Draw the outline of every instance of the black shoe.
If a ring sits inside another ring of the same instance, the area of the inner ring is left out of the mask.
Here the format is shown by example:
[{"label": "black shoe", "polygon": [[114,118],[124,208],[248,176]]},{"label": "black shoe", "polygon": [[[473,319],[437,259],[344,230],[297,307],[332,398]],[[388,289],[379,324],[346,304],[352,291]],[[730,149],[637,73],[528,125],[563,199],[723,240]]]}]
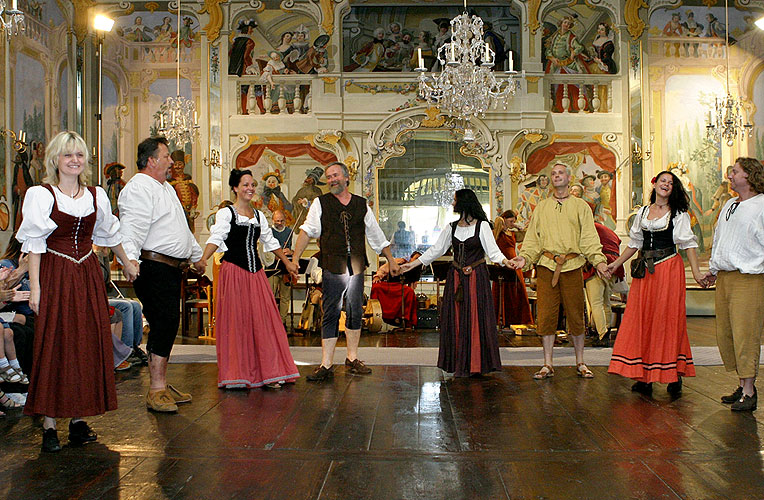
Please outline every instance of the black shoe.
[{"label": "black shoe", "polygon": [[632,385],[631,389],[633,392],[637,392],[648,396],[652,394],[652,383],[648,383],[637,381]]},{"label": "black shoe", "polygon": [[42,452],[52,453],[55,452],[59,452],[61,448],[56,429],[52,428],[43,430],[42,443]]},{"label": "black shoe", "polygon": [[682,390],[682,384],[683,384],[681,376],[679,376],[677,381],[668,384],[667,389],[668,394],[673,396],[677,396],[681,394]]},{"label": "black shoe", "polygon": [[314,372],[306,377],[307,380],[313,382],[320,382],[329,379],[333,378],[333,372],[332,368],[326,368],[321,364]]},{"label": "black shoe", "polygon": [[730,404],[734,403],[742,398],[742,391],[743,391],[742,387],[738,386],[732,394],[721,397],[721,402],[725,404]]},{"label": "black shoe", "polygon": [[367,375],[372,373],[372,370],[365,365],[362,361],[357,359],[352,361],[346,358],[345,363],[346,368],[349,373],[354,374],[358,374]]},{"label": "black shoe", "polygon": [[611,347],[610,339],[610,335],[611,334],[607,333],[601,338],[600,339],[597,335],[595,339],[595,340],[592,341],[592,347]]},{"label": "black shoe", "polygon": [[757,406],[757,393],[754,387],[754,392],[752,396],[744,395],[743,394],[742,398],[731,405],[731,410],[736,411],[751,411],[756,410]]},{"label": "black shoe", "polygon": [[85,421],[80,420],[74,423],[70,422],[69,427],[69,434],[68,438],[71,443],[79,445],[97,441],[97,435],[88,425]]},{"label": "black shoe", "polygon": [[148,366],[148,356],[140,347],[136,346],[133,350],[129,359],[132,358],[139,360],[141,366]]}]

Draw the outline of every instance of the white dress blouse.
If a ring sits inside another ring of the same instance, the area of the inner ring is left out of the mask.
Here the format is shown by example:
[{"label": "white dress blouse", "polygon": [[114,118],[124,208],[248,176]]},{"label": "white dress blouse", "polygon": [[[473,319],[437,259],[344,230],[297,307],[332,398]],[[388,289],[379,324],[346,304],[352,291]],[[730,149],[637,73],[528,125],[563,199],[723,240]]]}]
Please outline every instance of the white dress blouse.
[{"label": "white dress blouse", "polygon": [[[670,211],[661,217],[656,219],[648,219],[649,207],[643,207],[638,213],[630,229],[628,247],[640,250],[644,243],[644,239],[643,230],[655,232],[664,230],[668,228],[669,222]],[[697,239],[691,229],[691,220],[688,212],[683,212],[675,215],[673,222],[673,241],[680,250],[698,247]]]},{"label": "white dress blouse", "polygon": [[[451,230],[451,225],[449,224],[441,231],[437,240],[419,259],[423,266],[427,266],[436,259],[444,255],[452,245]],[[484,251],[492,262],[502,264],[504,259],[506,258],[499,248],[495,240],[489,222],[483,221],[480,225],[479,239]],[[475,235],[475,225],[465,226],[457,226],[453,236],[460,241],[464,241]]]},{"label": "white dress blouse", "polygon": [[[231,228],[231,221],[232,219],[231,208],[235,211],[235,207],[226,207],[219,210],[215,216],[215,223],[210,229],[210,236],[206,243],[217,246],[219,252],[226,252],[228,249],[224,242],[227,238]],[[236,223],[239,225],[249,224],[255,227],[260,227],[260,232],[259,241],[262,243],[264,252],[270,252],[281,248],[279,241],[275,238],[265,216],[262,211],[256,211],[259,216],[259,222],[257,217],[249,218],[236,212]]]},{"label": "white dress blouse", "polygon": [[[44,186],[35,186],[27,189],[22,209],[23,219],[15,237],[22,243],[22,252],[42,254],[47,252],[47,239],[58,226],[50,217],[54,203],[54,196]],[[97,207],[96,220],[93,232],[93,243],[98,246],[109,247],[115,247],[123,241],[119,230],[120,226],[118,218],[112,214],[109,199],[103,188],[96,187],[96,203]],[[54,186],[55,199],[60,211],[75,217],[86,217],[94,212],[93,198],[89,189],[85,189],[83,195],[76,199],[67,196]]]}]

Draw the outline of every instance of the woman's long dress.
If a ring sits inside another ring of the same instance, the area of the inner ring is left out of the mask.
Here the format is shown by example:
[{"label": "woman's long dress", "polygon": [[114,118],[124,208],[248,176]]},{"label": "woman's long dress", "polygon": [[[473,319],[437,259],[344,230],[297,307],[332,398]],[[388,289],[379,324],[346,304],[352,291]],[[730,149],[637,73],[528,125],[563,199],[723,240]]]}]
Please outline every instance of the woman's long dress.
[{"label": "woman's long dress", "polygon": [[[645,278],[633,279],[626,308],[613,349],[609,372],[644,382],[668,383],[677,381],[678,376],[696,376],[687,332],[685,299],[686,289],[684,265],[680,254],[676,253],[656,263],[654,275],[646,271]],[[663,233],[665,240],[681,249],[695,248],[697,243],[690,226],[690,217],[686,212],[678,214],[671,220],[668,212],[664,217],[653,220],[646,219],[647,208],[639,212],[630,231],[630,248],[641,248],[646,240],[645,249],[660,247],[649,244],[660,239],[659,233]]]},{"label": "woman's long dress", "polygon": [[[472,235],[463,240],[456,238],[457,222],[452,223],[450,229],[442,231],[437,242],[419,259],[428,264],[438,257],[442,256],[449,247],[453,247],[454,261],[448,272],[439,320],[440,336],[438,367],[458,377],[487,373],[501,369],[496,316],[491,295],[491,285],[485,259],[486,252],[493,262],[502,262],[504,258],[497,246],[487,223],[479,220],[474,226],[458,229],[472,231]],[[470,266],[474,270],[469,274],[464,273],[464,266]],[[484,233],[481,240],[481,228],[484,224]]]},{"label": "woman's long dress", "polygon": [[[529,324],[533,322],[522,270],[518,269],[507,279],[500,282],[494,281],[492,287],[494,303],[499,321],[505,325]],[[513,259],[516,255],[516,241],[515,234],[502,231],[496,240],[498,247],[507,259]],[[504,289],[502,294],[504,303],[502,319],[502,308],[500,302],[500,287]]]},{"label": "woman's long dress", "polygon": [[218,387],[232,388],[241,387],[253,388],[276,382],[292,381],[300,376],[290,352],[286,332],[274,296],[259,259],[256,246],[259,239],[265,252],[281,248],[267,224],[264,213],[257,211],[253,219],[237,214],[233,206],[219,211],[208,242],[217,245],[221,251],[225,251],[219,275],[218,296],[216,303],[216,322],[218,366]]},{"label": "woman's long dress", "polygon": [[[83,417],[101,414],[117,408],[112,347],[106,292],[102,273],[97,258],[92,251],[92,244],[114,246],[121,242],[118,221],[112,214],[106,193],[100,188],[89,187],[81,198],[74,200],[54,191],[49,185],[30,188],[24,207],[24,220],[17,236],[23,244],[22,251],[40,253],[40,296],[39,313],[35,323],[34,350],[29,392],[24,412],[29,415],[39,414],[51,417]],[[67,212],[59,205],[66,204]]]}]

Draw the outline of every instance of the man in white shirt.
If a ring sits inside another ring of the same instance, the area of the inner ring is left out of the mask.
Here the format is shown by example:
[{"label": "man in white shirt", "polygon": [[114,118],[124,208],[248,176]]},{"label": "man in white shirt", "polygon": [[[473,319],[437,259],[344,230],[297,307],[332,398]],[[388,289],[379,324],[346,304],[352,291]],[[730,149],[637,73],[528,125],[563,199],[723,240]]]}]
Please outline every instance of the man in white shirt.
[{"label": "man in white shirt", "polygon": [[142,277],[133,284],[136,294],[142,303],[150,329],[147,346],[151,384],[146,400],[148,409],[163,412],[177,412],[177,403],[191,402],[191,395],[178,390],[166,381],[167,363],[178,330],[180,317],[180,293],[183,270],[191,260],[196,272],[203,273],[207,264],[201,259],[203,252],[187,225],[185,213],[174,189],[167,181],[172,162],[166,138],[158,137],[145,140],[138,145],[137,162],[138,172],[126,185],[120,194],[118,202],[123,243],[127,257],[137,265],[139,260]]},{"label": "man in white shirt", "polygon": [[322,362],[312,375],[307,376],[307,381],[321,381],[334,377],[332,368],[343,299],[345,303],[346,320],[347,357],[345,365],[348,372],[354,374],[370,374],[371,370],[357,357],[363,311],[364,271],[367,265],[365,240],[376,252],[384,254],[390,264],[393,277],[399,274],[399,266],[392,257],[390,246],[365,199],[351,194],[348,190],[350,180],[348,169],[343,163],[335,162],[327,167],[325,173],[331,192],[320,196],[311,205],[298,237],[292,260],[299,266],[299,259],[311,238],[319,239],[323,283]]},{"label": "man in white shirt", "polygon": [[759,367],[761,336],[764,329],[764,193],[764,168],[761,162],[753,158],[739,157],[727,173],[731,189],[738,193],[738,197],[728,200],[720,212],[714,236],[709,272],[702,278],[708,286],[716,282],[715,302],[717,343],[726,371],[736,371],[739,379],[739,386],[732,394],[721,397],[722,403],[731,404],[731,409],[737,411],[751,411],[756,409],[757,403],[755,380]]}]

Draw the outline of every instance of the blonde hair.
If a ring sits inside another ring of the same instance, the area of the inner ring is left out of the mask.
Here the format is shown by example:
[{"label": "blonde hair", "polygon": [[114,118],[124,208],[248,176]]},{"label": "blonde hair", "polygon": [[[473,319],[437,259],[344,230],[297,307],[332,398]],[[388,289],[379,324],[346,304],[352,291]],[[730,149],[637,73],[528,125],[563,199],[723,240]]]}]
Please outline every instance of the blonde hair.
[{"label": "blonde hair", "polygon": [[43,180],[44,183],[55,185],[59,183],[60,179],[58,169],[58,160],[60,155],[69,153],[78,152],[84,154],[85,168],[78,178],[79,185],[87,185],[89,169],[90,154],[86,143],[80,135],[72,131],[61,131],[47,144],[44,163],[46,175]]}]

